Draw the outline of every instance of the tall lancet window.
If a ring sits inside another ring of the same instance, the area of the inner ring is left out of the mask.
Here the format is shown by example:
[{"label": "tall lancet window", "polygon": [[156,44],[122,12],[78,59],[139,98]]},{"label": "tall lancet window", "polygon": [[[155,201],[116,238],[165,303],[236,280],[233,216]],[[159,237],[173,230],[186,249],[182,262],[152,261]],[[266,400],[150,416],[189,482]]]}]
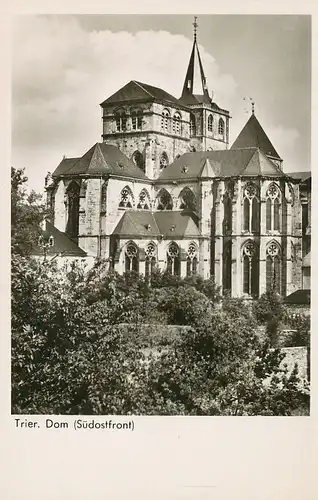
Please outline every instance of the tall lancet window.
[{"label": "tall lancet window", "polygon": [[137,246],[133,243],[129,243],[126,248],[125,253],[125,272],[133,271],[138,272],[139,270],[139,254]]},{"label": "tall lancet window", "polygon": [[142,130],[142,124],[143,114],[141,110],[134,110],[131,112],[132,128],[134,130]]},{"label": "tall lancet window", "polygon": [[145,275],[147,278],[154,273],[156,266],[156,247],[154,243],[150,242],[147,246],[145,251],[146,255],[145,262]]},{"label": "tall lancet window", "polygon": [[189,276],[197,274],[198,260],[197,254],[198,254],[197,246],[193,242],[189,244],[188,251],[187,262],[186,275]]},{"label": "tall lancet window", "polygon": [[231,290],[231,286],[232,256],[232,241],[228,241],[228,242],[224,244],[223,257],[223,290]]},{"label": "tall lancet window", "polygon": [[213,131],[213,116],[211,113],[208,117],[208,131],[211,132]]},{"label": "tall lancet window", "polygon": [[277,184],[271,183],[267,190],[266,197],[266,230],[270,231],[272,230],[276,231],[280,231],[281,225],[281,191]]},{"label": "tall lancet window", "polygon": [[223,198],[224,212],[223,226],[223,230],[224,234],[231,234],[232,232],[232,199],[231,194],[230,192],[226,192]]},{"label": "tall lancet window", "polygon": [[253,296],[258,296],[259,290],[259,269],[258,248],[255,242],[249,241],[244,245],[242,257],[243,261],[243,293]]},{"label": "tall lancet window", "polygon": [[177,244],[173,242],[169,246],[167,252],[167,271],[169,274],[179,276],[180,274],[180,250]]},{"label": "tall lancet window", "polygon": [[243,205],[243,230],[250,233],[259,233],[259,207],[258,190],[257,186],[253,183],[248,183],[245,188],[244,192]]},{"label": "tall lancet window", "polygon": [[69,186],[67,190],[67,215],[66,234],[72,238],[77,238],[79,231],[79,207],[80,191],[80,187],[77,182],[73,181]]},{"label": "tall lancet window", "polygon": [[101,214],[105,214],[106,213],[107,195],[107,184],[105,181],[102,185],[101,190]]},{"label": "tall lancet window", "polygon": [[277,293],[281,294],[281,266],[282,262],[281,257],[281,250],[279,244],[274,241],[267,246],[266,253],[266,287],[267,291],[274,291]]},{"label": "tall lancet window", "polygon": [[191,112],[190,117],[190,137],[192,137],[196,136],[196,124],[195,117]]},{"label": "tall lancet window", "polygon": [[223,118],[221,118],[219,119],[218,128],[218,134],[222,135],[223,136],[225,132],[225,124]]},{"label": "tall lancet window", "polygon": [[150,206],[150,197],[148,191],[144,188],[140,191],[138,203],[137,205],[137,209],[148,210],[149,210]]}]

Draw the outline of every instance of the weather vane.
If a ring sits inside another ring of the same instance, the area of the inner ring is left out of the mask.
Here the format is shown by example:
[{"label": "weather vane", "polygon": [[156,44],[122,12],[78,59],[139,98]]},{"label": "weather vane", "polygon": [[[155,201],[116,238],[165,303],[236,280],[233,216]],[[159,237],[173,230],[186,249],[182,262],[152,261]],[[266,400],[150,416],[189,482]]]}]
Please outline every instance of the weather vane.
[{"label": "weather vane", "polygon": [[[243,99],[244,101],[249,100],[251,104],[252,113],[254,116],[255,108],[255,102],[251,97],[247,98],[243,97]],[[245,108],[244,111],[247,113],[250,111]]]},{"label": "weather vane", "polygon": [[194,40],[196,40],[197,36],[197,31],[198,25],[197,20],[197,16],[194,16],[194,20],[193,24],[194,30]]}]

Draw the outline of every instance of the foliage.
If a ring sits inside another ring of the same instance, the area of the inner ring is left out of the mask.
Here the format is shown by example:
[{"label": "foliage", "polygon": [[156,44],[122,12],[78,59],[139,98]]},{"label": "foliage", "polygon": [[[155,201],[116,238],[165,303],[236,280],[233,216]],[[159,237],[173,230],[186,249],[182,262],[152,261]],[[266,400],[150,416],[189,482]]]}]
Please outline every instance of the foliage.
[{"label": "foliage", "polygon": [[[214,308],[211,300],[200,291],[186,283],[176,286],[153,288],[141,277],[131,274],[122,276],[108,271],[106,264],[101,261],[90,271],[74,263],[60,270],[54,261],[39,261],[13,254],[12,263],[12,409],[13,413],[98,414],[225,415],[288,415],[294,412],[308,413],[309,401],[308,387],[300,383],[296,368],[290,375],[281,365],[281,353],[260,341],[255,334],[255,323],[248,307],[244,309],[241,301],[227,299],[223,303],[223,310]],[[140,333],[142,324],[148,317],[152,308],[167,321],[188,326],[167,345],[152,347]],[[130,323],[130,331],[125,333],[118,323]]]},{"label": "foliage", "polygon": [[279,321],[283,318],[284,312],[284,308],[282,299],[280,295],[272,291],[268,291],[261,295],[257,301],[255,301],[253,309],[256,318],[261,324],[265,324],[274,317]]},{"label": "foliage", "polygon": [[37,243],[40,232],[40,225],[46,213],[45,208],[41,200],[42,196],[32,191],[28,194],[26,188],[27,178],[24,174],[24,169],[16,169],[12,167],[11,170],[11,251],[16,254],[25,255],[29,254],[33,246]]}]

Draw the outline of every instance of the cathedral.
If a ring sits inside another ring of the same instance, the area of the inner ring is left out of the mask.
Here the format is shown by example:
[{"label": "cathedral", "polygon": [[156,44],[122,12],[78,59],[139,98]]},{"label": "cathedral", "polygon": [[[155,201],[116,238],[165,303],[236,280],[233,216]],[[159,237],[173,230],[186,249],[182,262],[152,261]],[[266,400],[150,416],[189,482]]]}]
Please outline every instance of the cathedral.
[{"label": "cathedral", "polygon": [[148,276],[157,268],[182,277],[198,274],[205,278],[213,277],[223,292],[229,291],[233,297],[255,297],[272,288],[285,297],[298,290],[310,288],[310,240],[311,172],[289,173],[283,170],[283,161],[258,121],[253,106],[249,119],[230,148],[230,112],[218,106],[209,93],[198,45],[195,22],[194,40],[181,97],[177,98],[159,88],[133,80],[102,102],[102,141],[95,144],[81,157],[63,159],[54,172],[46,177],[47,204],[52,216],[45,222],[48,252],[61,258],[106,259],[110,268],[121,273],[132,270]]}]

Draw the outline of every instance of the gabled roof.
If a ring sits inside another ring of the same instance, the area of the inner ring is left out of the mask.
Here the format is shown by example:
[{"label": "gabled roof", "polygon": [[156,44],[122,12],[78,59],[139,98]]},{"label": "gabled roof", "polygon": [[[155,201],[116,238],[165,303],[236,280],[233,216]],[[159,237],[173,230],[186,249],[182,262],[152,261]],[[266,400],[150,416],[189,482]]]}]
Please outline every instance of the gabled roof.
[{"label": "gabled roof", "polygon": [[[46,229],[41,231],[43,238],[48,241],[51,235],[53,238],[53,245],[48,247],[46,253],[49,255],[55,255],[60,253],[64,256],[86,257],[87,253],[84,251],[73,241],[64,233],[60,231],[52,224],[48,221],[45,221],[45,225]],[[39,246],[35,246],[32,252],[33,255],[43,255],[43,250]]]},{"label": "gabled roof", "polygon": [[204,177],[257,176],[281,177],[285,175],[263,152],[256,148],[246,148],[244,149],[236,149],[186,153],[177,159],[163,170],[158,181],[183,180]]},{"label": "gabled roof", "polygon": [[234,142],[231,148],[232,149],[255,147],[261,149],[266,155],[276,159],[281,159],[259,122],[254,113],[252,114],[240,133],[237,138]]},{"label": "gabled roof", "polygon": [[123,87],[108,98],[100,104],[102,108],[106,105],[111,104],[121,103],[135,101],[149,101],[158,100],[180,106],[179,100],[170,94],[163,90],[157,87],[152,86],[147,84],[132,80]]},{"label": "gabled roof", "polygon": [[52,175],[52,177],[56,177],[69,171],[75,163],[76,162],[80,159],[78,158],[63,158],[59,165],[58,166],[55,170]]},{"label": "gabled roof", "polygon": [[75,161],[67,170],[62,171],[58,174],[54,172],[53,176],[61,175],[74,176],[83,175],[92,176],[97,174],[104,175],[114,175],[122,177],[128,177],[140,179],[147,179],[147,178],[143,171],[136,166],[134,162],[127,157],[115,146],[104,143],[97,143],[80,158]]},{"label": "gabled roof", "polygon": [[200,235],[199,229],[194,221],[194,219],[190,214],[179,211],[159,211],[152,213],[148,211],[140,211],[130,210],[124,212],[122,217],[113,232],[114,235],[118,235],[129,238],[138,236],[148,238],[157,237],[161,235],[166,238],[185,237],[196,237]]}]

